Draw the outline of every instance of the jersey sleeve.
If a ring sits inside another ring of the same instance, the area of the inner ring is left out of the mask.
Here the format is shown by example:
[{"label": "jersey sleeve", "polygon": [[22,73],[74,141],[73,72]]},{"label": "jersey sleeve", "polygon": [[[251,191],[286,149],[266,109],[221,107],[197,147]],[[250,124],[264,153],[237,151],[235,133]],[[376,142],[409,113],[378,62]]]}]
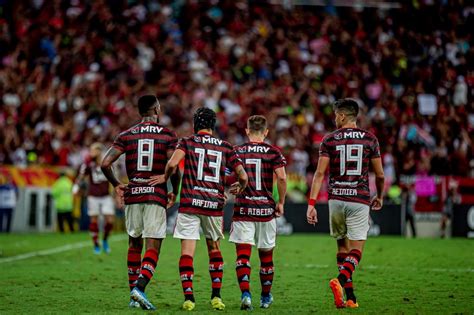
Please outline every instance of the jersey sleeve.
[{"label": "jersey sleeve", "polygon": [[227,154],[227,164],[226,166],[231,169],[234,170],[240,165],[243,165],[242,161],[236,149],[231,147],[228,151]]},{"label": "jersey sleeve", "polygon": [[327,143],[327,137],[325,137],[321,143],[319,150],[319,156],[330,157],[329,150]]},{"label": "jersey sleeve", "polygon": [[371,144],[371,148],[370,152],[371,156],[370,158],[377,158],[381,157],[380,150],[379,142],[378,142],[377,138],[374,137],[374,140],[372,146]]},{"label": "jersey sleeve", "polygon": [[115,139],[112,145],[112,147],[121,152],[124,152],[125,150],[125,145],[123,139],[123,135],[121,132]]},{"label": "jersey sleeve", "polygon": [[285,167],[287,164],[286,158],[283,155],[279,150],[276,150],[274,159],[273,160],[273,169],[275,170],[282,167]]},{"label": "jersey sleeve", "polygon": [[186,139],[184,138],[182,138],[178,140],[177,139],[176,150],[181,150],[187,154],[187,146]]}]

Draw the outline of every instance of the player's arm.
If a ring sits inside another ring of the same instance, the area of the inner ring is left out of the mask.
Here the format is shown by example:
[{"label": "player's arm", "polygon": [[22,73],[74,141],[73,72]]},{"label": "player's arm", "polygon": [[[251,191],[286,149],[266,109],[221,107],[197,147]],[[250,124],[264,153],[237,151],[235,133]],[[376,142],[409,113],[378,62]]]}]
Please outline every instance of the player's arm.
[{"label": "player's arm", "polygon": [[[175,171],[171,174],[170,179],[170,181],[172,185],[172,192],[168,193],[168,201],[167,208],[169,208],[173,206],[176,200],[176,198],[179,192],[179,187],[181,176],[180,172],[179,167],[176,167]],[[174,151],[170,150],[168,150],[168,160],[172,160],[171,159],[173,155]]]},{"label": "player's arm", "polygon": [[248,176],[242,164],[238,164],[235,168],[234,170],[237,175],[238,179],[237,183],[232,184],[229,190],[229,192],[235,195],[242,193],[243,191],[246,187],[248,183]]},{"label": "player's arm", "polygon": [[373,168],[375,175],[375,182],[376,186],[377,194],[374,198],[371,203],[371,208],[376,211],[381,209],[383,205],[383,195],[384,183],[385,179],[384,176],[384,172],[381,158],[379,157],[371,159],[371,164]]},{"label": "player's arm", "polygon": [[101,169],[103,173],[108,180],[113,186],[116,193],[117,200],[119,207],[123,207],[123,196],[126,185],[120,182],[115,175],[112,167],[114,162],[119,158],[123,151],[119,150],[113,146],[108,149],[108,150],[105,154],[101,164]]},{"label": "player's arm", "polygon": [[317,216],[317,212],[315,206],[324,178],[327,169],[329,164],[329,157],[325,156],[320,156],[318,162],[317,169],[313,177],[309,199],[307,211],[307,223],[315,225],[318,221]]},{"label": "player's arm", "polygon": [[[179,164],[184,157],[185,157],[185,153],[184,151],[180,149],[176,149],[169,160],[166,165],[164,174],[152,176],[150,177],[149,184],[154,186],[155,185],[163,184],[164,183],[175,173],[178,168]],[[177,187],[179,184],[179,178],[177,181]],[[175,189],[173,185],[173,190]],[[179,188],[176,188],[176,192],[177,190]],[[178,175],[179,177],[179,172]]]},{"label": "player's arm", "polygon": [[284,214],[284,206],[287,188],[287,183],[286,172],[285,167],[280,167],[276,169],[275,168],[275,172],[277,180],[277,188],[279,196],[279,200],[276,206],[276,209],[275,214],[278,218]]},{"label": "player's arm", "polygon": [[80,190],[80,183],[84,182],[86,165],[84,164],[83,163],[80,167],[78,174],[74,182],[72,189],[73,194],[77,194]]}]

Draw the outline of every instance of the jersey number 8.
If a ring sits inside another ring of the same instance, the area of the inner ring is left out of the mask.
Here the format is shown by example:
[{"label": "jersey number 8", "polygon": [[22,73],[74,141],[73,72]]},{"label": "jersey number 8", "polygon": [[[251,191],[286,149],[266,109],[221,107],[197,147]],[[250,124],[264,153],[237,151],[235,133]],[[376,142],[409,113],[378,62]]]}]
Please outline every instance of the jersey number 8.
[{"label": "jersey number 8", "polygon": [[138,152],[137,171],[152,171],[153,164],[154,146],[154,140],[152,139],[141,139],[139,140],[138,141]]}]

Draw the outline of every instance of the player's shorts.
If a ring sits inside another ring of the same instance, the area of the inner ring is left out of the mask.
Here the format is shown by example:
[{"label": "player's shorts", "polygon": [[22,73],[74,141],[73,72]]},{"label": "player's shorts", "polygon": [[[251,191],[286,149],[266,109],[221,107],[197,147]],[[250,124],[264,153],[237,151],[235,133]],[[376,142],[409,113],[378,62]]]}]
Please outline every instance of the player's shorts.
[{"label": "player's shorts", "polygon": [[151,238],[164,239],[166,236],[167,219],[166,214],[166,209],[160,205],[154,204],[145,204],[131,204],[125,206],[125,222],[128,235],[134,238],[142,237],[143,238]]},{"label": "player's shorts", "polygon": [[233,221],[230,233],[229,241],[234,243],[241,244],[250,244],[255,246],[259,249],[270,249],[275,247],[276,242],[276,238],[277,226],[276,219],[271,219],[273,220],[265,222],[243,221]]},{"label": "player's shorts", "polygon": [[111,215],[115,215],[115,207],[113,199],[111,196],[98,197],[92,196],[87,196],[88,216]]},{"label": "player's shorts", "polygon": [[346,237],[350,240],[366,240],[370,225],[369,222],[369,215],[370,207],[364,204],[337,200],[329,200],[329,207],[330,229],[331,236],[335,237],[337,239],[342,239]]},{"label": "player's shorts", "polygon": [[203,233],[206,239],[211,239],[215,241],[222,239],[224,239],[223,228],[223,216],[209,216],[193,214],[183,213],[178,213],[176,224],[174,231],[174,238],[190,240],[200,240],[200,228],[202,228]]}]

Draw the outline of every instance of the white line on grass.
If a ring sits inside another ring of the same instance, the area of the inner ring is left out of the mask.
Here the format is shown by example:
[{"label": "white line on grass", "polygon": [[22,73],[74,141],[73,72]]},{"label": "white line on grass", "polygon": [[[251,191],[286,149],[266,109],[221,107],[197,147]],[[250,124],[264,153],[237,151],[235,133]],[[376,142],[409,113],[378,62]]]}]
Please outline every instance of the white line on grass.
[{"label": "white line on grass", "polygon": [[[0,258],[0,264],[12,262],[27,259],[34,257],[41,256],[51,255],[72,250],[91,246],[91,241],[82,241],[84,242],[79,242],[58,247],[37,251],[27,253],[5,258]],[[109,238],[111,242],[124,240],[129,237],[126,235],[116,235]]]},{"label": "white line on grass", "polygon": [[[425,271],[439,273],[447,272],[470,273],[474,273],[474,268],[431,268],[427,269],[422,269]],[[300,265],[284,264],[285,267],[300,268],[302,267],[310,269],[314,268],[315,269],[322,269],[333,268],[334,266],[327,265],[321,264],[306,264],[302,266]],[[386,267],[374,265],[362,265],[360,269],[368,269],[373,270],[386,269]],[[416,268],[404,267],[398,267],[390,266],[391,270],[395,269],[400,270],[420,270]]]}]

